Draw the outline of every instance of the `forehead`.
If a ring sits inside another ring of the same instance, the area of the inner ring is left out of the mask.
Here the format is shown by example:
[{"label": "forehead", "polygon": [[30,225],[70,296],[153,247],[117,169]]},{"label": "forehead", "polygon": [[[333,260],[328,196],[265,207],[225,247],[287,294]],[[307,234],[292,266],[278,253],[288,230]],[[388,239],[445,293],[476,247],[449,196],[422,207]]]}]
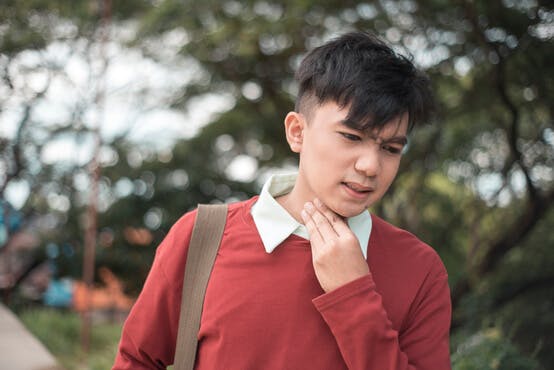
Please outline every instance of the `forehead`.
[{"label": "forehead", "polygon": [[[377,127],[370,127],[361,131],[370,137],[377,138],[388,138],[395,137],[406,136],[408,131],[408,113],[405,113],[400,116],[398,116],[387,122],[383,126]],[[350,127],[356,127],[356,125],[352,126],[345,122],[346,125]]]},{"label": "forehead", "polygon": [[349,106],[342,107],[336,103],[331,101],[332,102],[326,102],[320,105],[316,105],[313,109],[311,117],[311,121],[316,121],[316,125],[323,123],[335,126],[344,126],[351,129],[359,131],[364,134],[373,137],[385,137],[403,135],[407,134],[409,123],[409,114],[406,112],[377,127],[372,127],[372,126],[361,128],[362,125],[358,122],[354,122],[347,119],[349,114]]}]

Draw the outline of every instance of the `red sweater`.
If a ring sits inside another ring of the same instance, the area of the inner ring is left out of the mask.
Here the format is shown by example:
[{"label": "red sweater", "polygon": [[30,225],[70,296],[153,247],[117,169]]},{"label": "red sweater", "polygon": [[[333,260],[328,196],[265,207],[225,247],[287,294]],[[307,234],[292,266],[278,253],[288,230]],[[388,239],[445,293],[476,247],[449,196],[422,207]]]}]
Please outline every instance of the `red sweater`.
[{"label": "red sweater", "polygon": [[[374,216],[372,232],[368,247],[368,262],[371,273],[324,295],[314,273],[309,241],[293,234],[271,254],[266,253],[249,211],[257,197],[246,201],[230,205],[227,224],[207,290],[201,322],[196,369],[253,370],[313,369],[398,370],[403,369],[450,370],[449,347],[450,299],[445,268],[434,250],[407,232],[399,229]],[[186,255],[196,211],[183,216],[173,227],[159,247],[152,267],[143,289],[124,326],[118,352],[113,369],[163,369],[173,363]]]}]

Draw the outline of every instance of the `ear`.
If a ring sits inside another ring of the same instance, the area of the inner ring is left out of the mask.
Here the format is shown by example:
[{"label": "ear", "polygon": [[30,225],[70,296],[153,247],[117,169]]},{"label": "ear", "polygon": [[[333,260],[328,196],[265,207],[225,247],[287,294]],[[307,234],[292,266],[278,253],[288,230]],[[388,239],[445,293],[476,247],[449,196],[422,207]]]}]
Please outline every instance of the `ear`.
[{"label": "ear", "polygon": [[292,151],[296,153],[300,153],[302,147],[304,130],[306,123],[305,117],[301,114],[297,112],[292,111],[287,114],[284,121],[286,137],[288,143]]}]

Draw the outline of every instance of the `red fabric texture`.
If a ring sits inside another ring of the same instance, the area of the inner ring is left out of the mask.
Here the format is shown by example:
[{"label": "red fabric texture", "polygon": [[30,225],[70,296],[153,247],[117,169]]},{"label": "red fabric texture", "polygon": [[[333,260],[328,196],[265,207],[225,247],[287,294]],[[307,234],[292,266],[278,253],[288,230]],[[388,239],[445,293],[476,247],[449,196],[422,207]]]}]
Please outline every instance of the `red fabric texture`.
[{"label": "red fabric texture", "polygon": [[[293,234],[271,254],[266,253],[249,211],[257,196],[247,201],[230,205],[226,229],[208,286],[201,322],[196,370],[224,369],[229,370],[337,369],[366,370],[450,370],[449,335],[451,308],[446,270],[435,251],[409,233],[393,226],[374,216],[368,251],[369,274],[324,295],[312,268],[310,242]],[[118,352],[113,369],[163,369],[173,363],[186,255],[196,210],[185,215],[175,224],[159,247],[151,270],[140,295],[124,325]]]}]

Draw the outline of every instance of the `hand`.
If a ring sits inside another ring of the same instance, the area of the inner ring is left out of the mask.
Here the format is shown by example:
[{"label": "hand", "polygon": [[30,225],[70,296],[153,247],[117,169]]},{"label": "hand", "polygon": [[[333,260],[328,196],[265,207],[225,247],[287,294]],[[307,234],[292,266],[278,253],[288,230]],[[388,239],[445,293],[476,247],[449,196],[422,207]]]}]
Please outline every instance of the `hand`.
[{"label": "hand", "polygon": [[359,278],[369,273],[369,267],[362,253],[359,242],[344,220],[322,203],[319,199],[315,199],[313,203],[309,202],[305,204],[304,209],[301,214],[309,234],[312,251],[312,260],[317,279],[324,291],[328,292]]}]

